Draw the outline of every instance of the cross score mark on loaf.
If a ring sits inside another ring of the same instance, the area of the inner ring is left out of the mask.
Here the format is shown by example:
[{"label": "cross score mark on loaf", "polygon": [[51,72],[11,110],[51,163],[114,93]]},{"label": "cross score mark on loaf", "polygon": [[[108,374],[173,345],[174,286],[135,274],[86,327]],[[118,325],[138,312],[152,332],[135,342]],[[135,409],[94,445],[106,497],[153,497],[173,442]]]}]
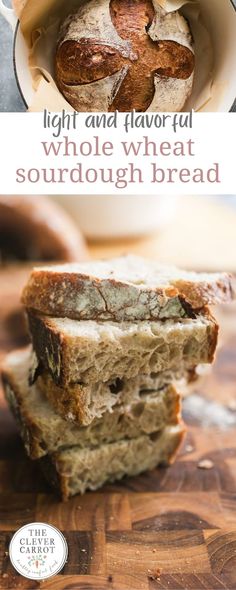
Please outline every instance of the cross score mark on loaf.
[{"label": "cross score mark on loaf", "polygon": [[133,109],[137,111],[146,111],[151,104],[155,91],[154,79],[156,74],[169,78],[182,79],[188,79],[192,74],[194,67],[194,55],[190,49],[174,41],[167,40],[153,41],[147,32],[155,19],[155,11],[151,0],[110,0],[110,13],[112,22],[117,32],[122,39],[128,40],[131,44],[131,51],[128,57],[124,57],[117,48],[98,40],[84,37],[77,41],[65,41],[59,49],[58,56],[60,62],[60,53],[63,47],[63,68],[66,73],[65,83],[71,85],[88,84],[102,79],[126,68],[126,72],[109,110],[112,111],[116,110],[129,111]]}]

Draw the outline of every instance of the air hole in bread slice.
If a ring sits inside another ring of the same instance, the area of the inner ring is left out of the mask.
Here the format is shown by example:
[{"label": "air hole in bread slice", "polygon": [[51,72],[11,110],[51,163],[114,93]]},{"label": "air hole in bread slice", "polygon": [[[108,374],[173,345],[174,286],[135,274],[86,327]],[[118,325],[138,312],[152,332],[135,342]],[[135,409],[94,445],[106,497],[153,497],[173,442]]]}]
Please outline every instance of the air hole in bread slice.
[{"label": "air hole in bread slice", "polygon": [[142,417],[141,416],[145,408],[145,404],[142,402],[141,402],[137,404],[132,408],[132,415],[136,418]]},{"label": "air hole in bread slice", "polygon": [[122,379],[117,378],[114,382],[109,385],[110,392],[113,394],[118,394],[122,391],[124,387],[124,383]]},{"label": "air hole in bread slice", "polygon": [[162,433],[162,431],[157,431],[159,432],[155,432],[149,435],[149,437],[152,442],[156,442],[161,435]]}]

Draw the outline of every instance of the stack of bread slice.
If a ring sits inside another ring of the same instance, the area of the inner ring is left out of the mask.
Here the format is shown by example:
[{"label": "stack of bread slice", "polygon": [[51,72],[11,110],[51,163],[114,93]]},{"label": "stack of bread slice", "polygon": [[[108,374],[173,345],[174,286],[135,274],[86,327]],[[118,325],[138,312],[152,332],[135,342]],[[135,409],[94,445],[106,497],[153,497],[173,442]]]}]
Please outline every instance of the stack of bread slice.
[{"label": "stack of bread slice", "polygon": [[218,326],[207,306],[215,303],[231,301],[233,295],[230,275],[224,274],[199,274],[161,266],[154,262],[131,256],[104,261],[34,268],[21,297],[27,313],[33,347],[12,353],[4,360],[3,379],[6,397],[18,421],[28,455],[33,459],[39,460],[47,476],[59,489],[64,499],[88,489],[95,490],[106,482],[137,474],[161,464],[169,464],[173,459],[185,432],[181,419],[180,394],[197,376],[199,365],[213,362],[217,342]]}]

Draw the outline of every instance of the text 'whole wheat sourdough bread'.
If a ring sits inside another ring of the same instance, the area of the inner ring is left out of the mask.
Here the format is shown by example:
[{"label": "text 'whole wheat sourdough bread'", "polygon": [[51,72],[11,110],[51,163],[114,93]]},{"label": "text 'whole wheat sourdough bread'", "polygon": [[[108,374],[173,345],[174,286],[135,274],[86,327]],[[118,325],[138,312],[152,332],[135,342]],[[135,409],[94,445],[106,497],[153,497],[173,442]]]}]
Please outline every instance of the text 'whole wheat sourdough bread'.
[{"label": "text 'whole wheat sourdough bread'", "polygon": [[56,317],[65,317],[75,320],[108,320],[121,322],[126,321],[165,319],[187,317],[194,318],[197,311],[206,306],[213,304],[230,301],[233,297],[231,277],[225,273],[199,273],[183,271],[174,267],[167,267],[143,258],[130,255],[109,260],[51,266],[43,266],[33,269],[22,295],[22,302],[24,306],[45,315]]}]

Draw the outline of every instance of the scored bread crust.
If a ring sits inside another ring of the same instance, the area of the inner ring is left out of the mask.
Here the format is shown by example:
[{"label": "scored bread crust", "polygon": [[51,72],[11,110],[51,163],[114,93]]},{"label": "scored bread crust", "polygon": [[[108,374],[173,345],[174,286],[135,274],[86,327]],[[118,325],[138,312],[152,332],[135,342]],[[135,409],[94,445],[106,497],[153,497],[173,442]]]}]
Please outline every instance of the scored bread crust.
[{"label": "scored bread crust", "polygon": [[107,411],[101,419],[95,419],[88,427],[82,427],[76,424],[67,422],[57,414],[37,385],[29,386],[28,381],[32,351],[28,348],[11,353],[6,357],[3,365],[2,374],[6,398],[18,422],[26,450],[31,459],[37,459],[43,456],[68,447],[90,448],[124,439],[136,438],[142,435],[160,431],[167,425],[175,425],[179,423],[180,409],[180,396],[172,385],[168,385],[161,390],[144,393],[140,399],[135,399],[128,404],[115,408],[113,412]]},{"label": "scored bread crust", "polygon": [[[193,44],[188,22],[177,12],[167,13],[153,0],[90,0],[81,5],[74,14],[70,14],[62,24],[56,51],[55,66],[56,80],[59,89],[73,107],[78,111],[91,110],[130,111],[134,109],[139,112],[147,110],[155,101],[157,92],[155,82],[157,75],[164,80],[172,78],[177,95],[180,91],[179,80],[188,82],[181,86],[181,100],[176,102],[175,91],[171,93],[171,110],[182,108],[192,89],[194,66]],[[167,90],[162,99],[161,106],[166,106]]]},{"label": "scored bread crust", "polygon": [[51,315],[55,317],[67,317],[71,319],[126,321],[188,317],[194,317],[196,311],[208,305],[231,301],[234,296],[231,276],[226,273],[197,273],[184,271],[173,267],[165,267],[153,261],[134,256],[125,256],[105,261],[97,261],[85,264],[75,264],[37,267],[33,269],[22,294],[22,303],[27,307],[46,315]]},{"label": "scored bread crust", "polygon": [[105,382],[125,377],[129,379],[135,377],[139,374],[149,374],[169,370],[179,364],[191,369],[196,365],[209,363],[213,362],[218,336],[218,325],[208,310],[194,319],[170,320],[153,322],[149,321],[116,323],[112,322],[77,321],[68,319],[52,318],[35,314],[28,310],[29,327],[32,338],[34,350],[45,370],[49,372],[57,385],[65,387],[74,383],[83,383],[92,384],[100,381]]},{"label": "scored bread crust", "polygon": [[182,423],[174,426],[167,426],[161,432],[141,436],[135,439],[125,440],[103,445],[94,449],[83,449],[73,448],[43,457],[40,461],[41,468],[48,480],[59,492],[64,501],[78,493],[83,494],[87,489],[94,490],[98,489],[106,483],[121,479],[125,476],[135,476],[145,471],[153,469],[159,465],[165,466],[171,464],[174,460],[185,433],[185,429]]}]

